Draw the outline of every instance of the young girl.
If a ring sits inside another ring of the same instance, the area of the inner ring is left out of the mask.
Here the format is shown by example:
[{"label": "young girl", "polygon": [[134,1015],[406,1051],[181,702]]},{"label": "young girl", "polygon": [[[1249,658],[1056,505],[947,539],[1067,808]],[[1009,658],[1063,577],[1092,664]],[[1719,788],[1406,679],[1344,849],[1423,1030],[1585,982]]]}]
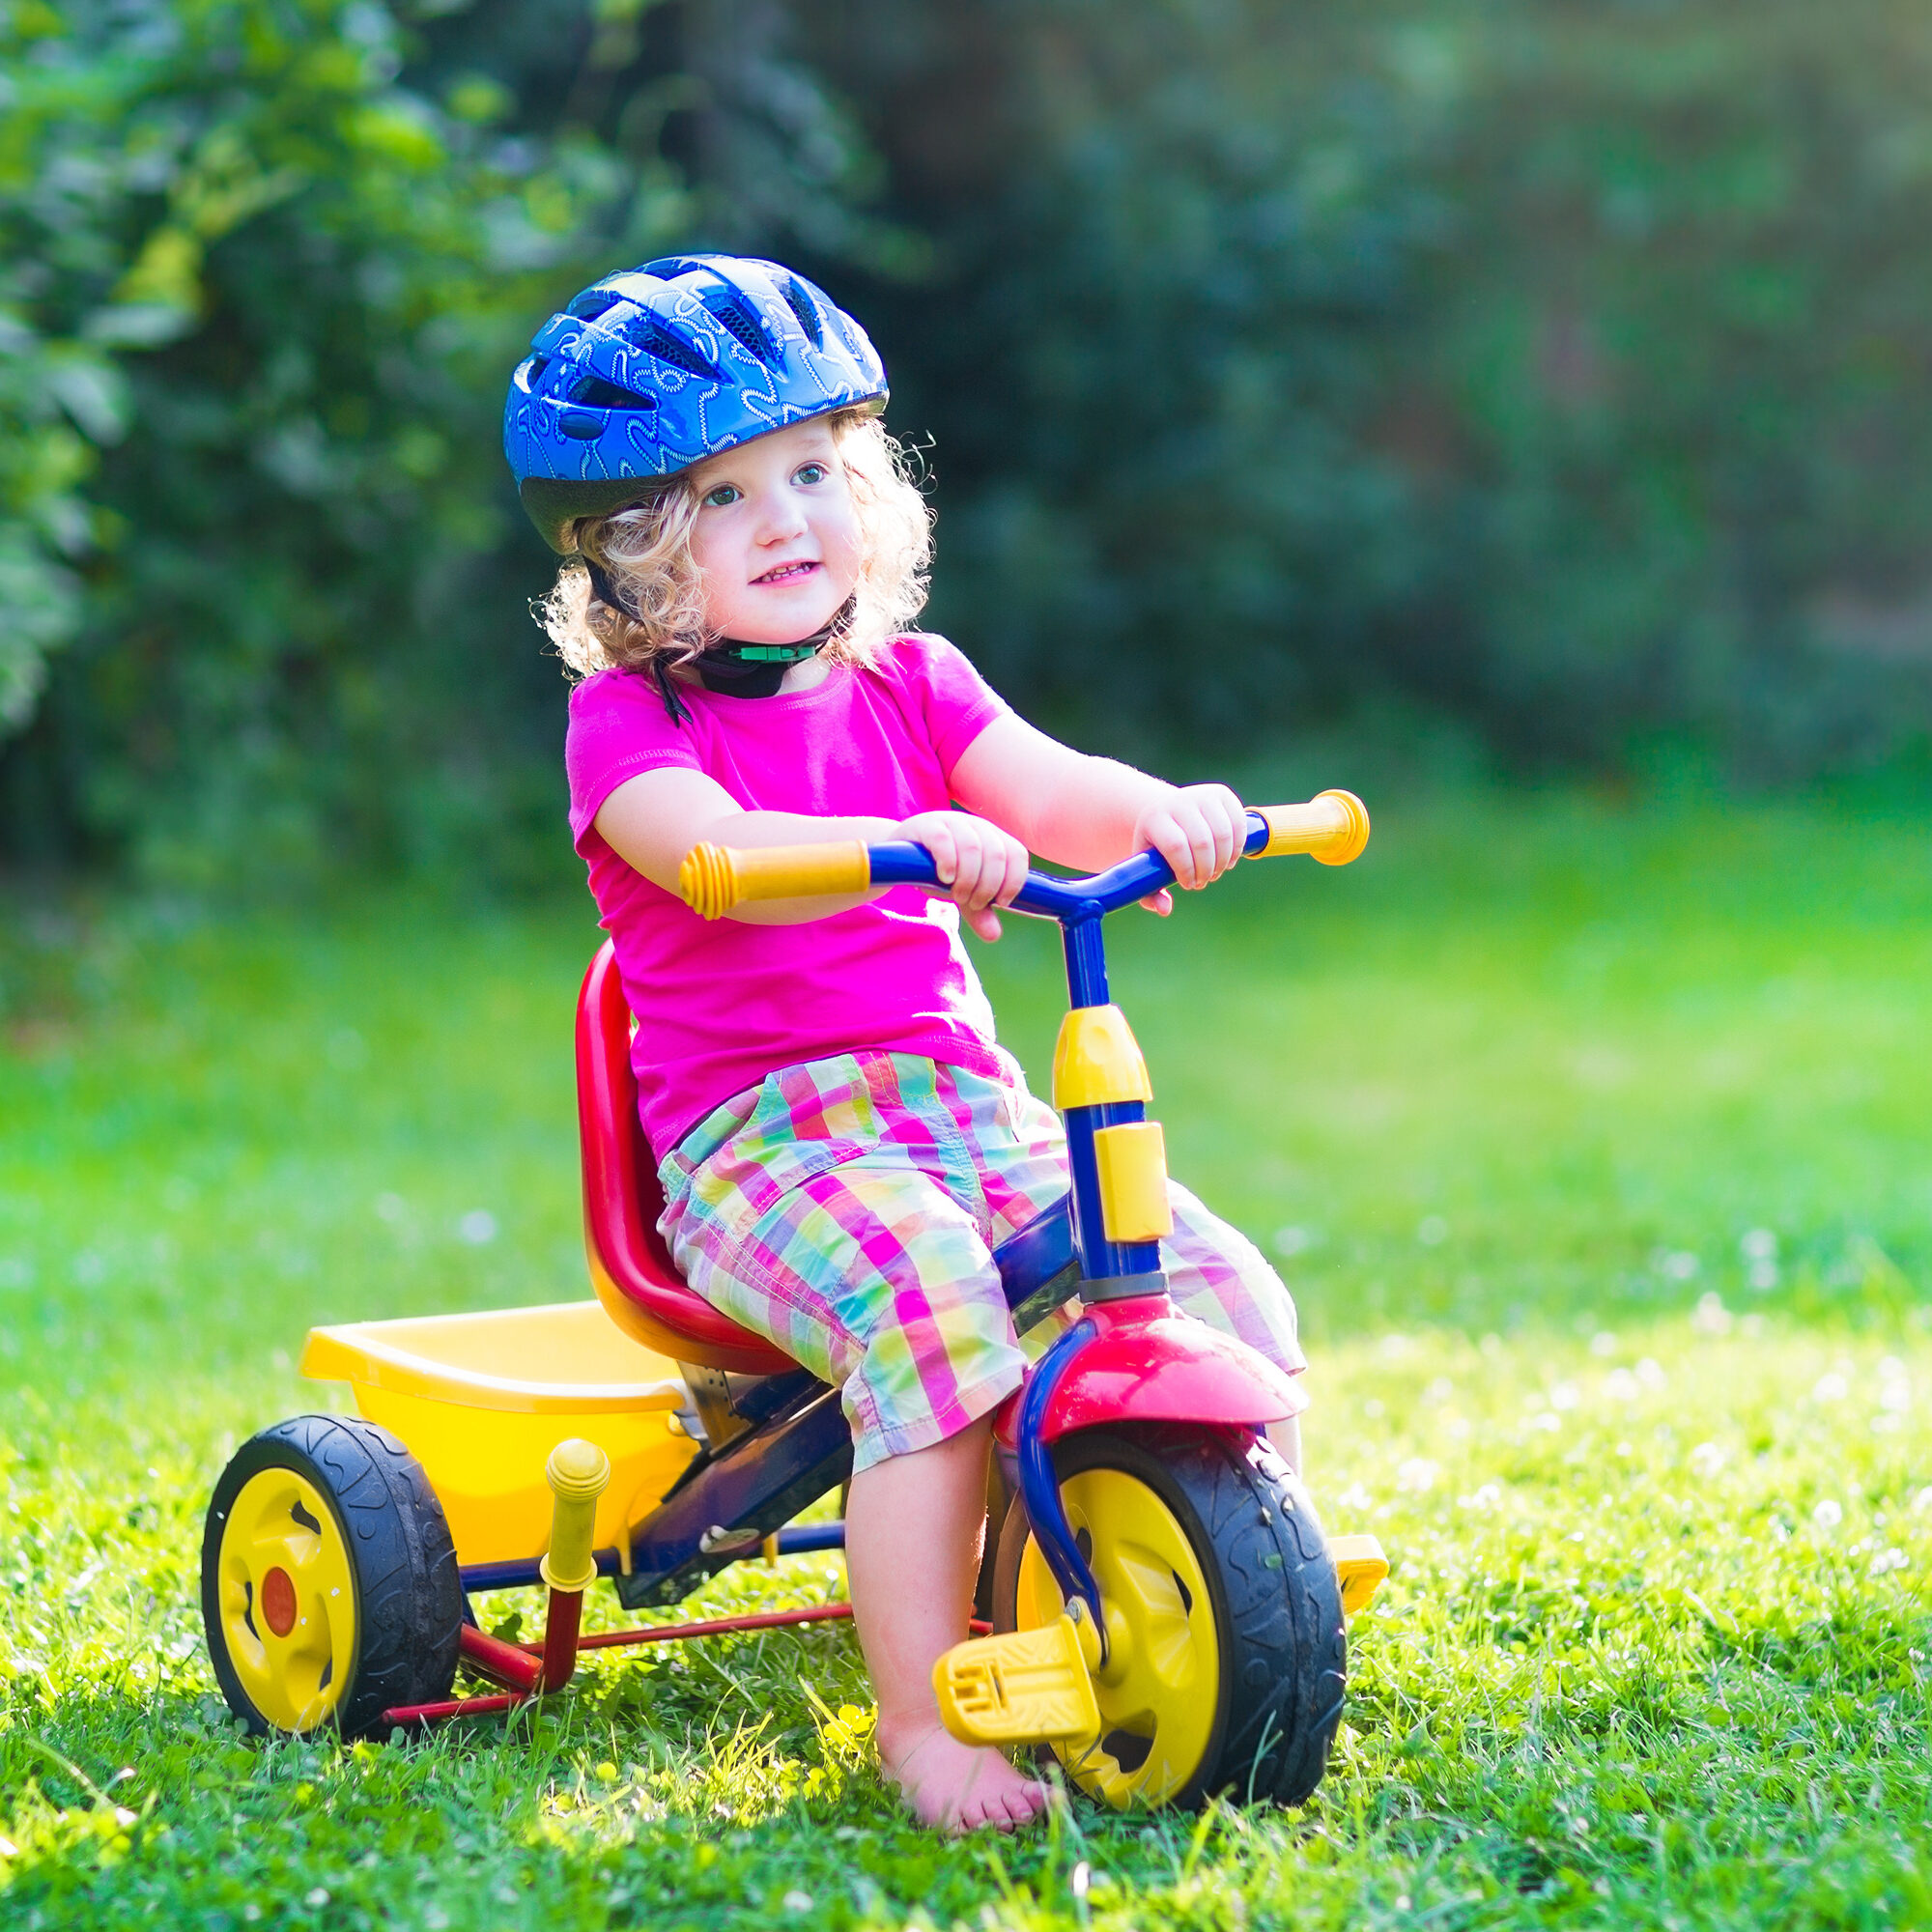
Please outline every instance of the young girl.
[{"label": "young girl", "polygon": [[[880,1762],[921,1820],[952,1829],[1021,1826],[1039,1814],[1045,1792],[995,1751],[959,1744],[940,1724],[930,1677],[938,1656],[965,1635],[980,1550],[991,1414],[1025,1371],[990,1249],[1066,1189],[1062,1131],[1003,1048],[957,926],[991,940],[1034,853],[1089,871],[1154,847],[1187,889],[1215,879],[1241,852],[1242,806],[1225,786],[1179,787],[1065,748],[1017,718],[949,642],[906,629],[922,602],[929,519],[882,427],[885,375],[864,332],[811,284],[766,261],[680,256],[605,279],[544,327],[512,383],[505,440],[526,507],[564,563],[542,616],[574,672],[567,752],[572,825],[637,1023],[634,1052],[643,1127],[661,1168],[668,1249],[697,1293],[841,1390],[855,1443],[845,1554],[857,1626],[877,1696]],[[915,839],[931,850],[950,899],[904,887],[855,898],[766,902],[706,923],[675,895],[680,862],[699,839],[743,847],[855,838]],[[1251,1244],[1177,1185],[1163,1263],[1176,1302],[1295,1373],[1303,1367],[1290,1296]]]}]

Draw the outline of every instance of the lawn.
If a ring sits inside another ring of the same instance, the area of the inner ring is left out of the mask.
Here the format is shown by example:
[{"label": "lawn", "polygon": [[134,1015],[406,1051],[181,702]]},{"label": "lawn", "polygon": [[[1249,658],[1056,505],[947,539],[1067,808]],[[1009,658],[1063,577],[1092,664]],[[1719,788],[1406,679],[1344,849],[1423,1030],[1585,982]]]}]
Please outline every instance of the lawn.
[{"label": "lawn", "polygon": [[[218,919],[178,905],[8,899],[0,918],[0,1923],[587,1928],[601,1926],[1892,1926],[1932,1923],[1932,824],[1774,808],[1619,810],[1566,798],[1391,810],[1356,868],[1255,865],[1168,921],[1117,921],[1115,988],[1146,1044],[1175,1170],[1282,1258],[1312,1347],[1311,1477],[1331,1524],[1377,1531],[1396,1575],[1352,1634],[1352,1699],[1328,1781],[1306,1809],[1113,1816],[1077,1802],[1025,1841],[940,1843],[902,1824],[870,1767],[864,1682],[849,1631],[823,1627],[601,1662],[547,1710],[404,1745],[254,1744],[233,1730],[202,1652],[194,1577],[205,1495],[234,1443],[269,1420],[342,1398],[294,1378],[289,1362],[314,1321],[580,1296],[570,1005],[595,932],[578,898],[488,912],[406,897]],[[981,959],[1009,1037],[1042,1079],[1060,997],[1050,933],[1022,923]],[[809,1600],[839,1590],[836,1558],[728,1572],[692,1608]]]}]

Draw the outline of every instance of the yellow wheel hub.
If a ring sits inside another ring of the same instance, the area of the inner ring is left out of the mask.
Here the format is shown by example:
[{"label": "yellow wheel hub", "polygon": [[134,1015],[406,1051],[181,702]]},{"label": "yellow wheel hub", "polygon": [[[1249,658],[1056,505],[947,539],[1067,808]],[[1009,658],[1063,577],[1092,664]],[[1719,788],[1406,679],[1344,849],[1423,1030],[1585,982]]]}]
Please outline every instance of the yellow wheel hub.
[{"label": "yellow wheel hub", "polygon": [[288,1732],[312,1731],[331,1716],[349,1686],[356,1652],[356,1605],[348,1553],[332,1509],[315,1486],[293,1470],[270,1467],[249,1478],[235,1498],[222,1532],[219,1555],[219,1628],[231,1661],[249,1700],[270,1725]]},{"label": "yellow wheel hub", "polygon": [[[1199,1559],[1176,1517],[1149,1487],[1124,1471],[1096,1467],[1067,1478],[1060,1490],[1071,1528],[1087,1552],[1107,1611],[1109,1657],[1093,1678],[1102,1726],[1091,1744],[1060,1751],[1070,1775],[1085,1790],[1116,1806],[1161,1803],[1181,1789],[1197,1772],[1209,1746],[1220,1688],[1220,1661],[1213,1607]],[[1022,1630],[1041,1627],[1062,1613],[1063,1599],[1037,1545],[1030,1536],[1023,1551],[1017,1584],[1016,1624]]]}]

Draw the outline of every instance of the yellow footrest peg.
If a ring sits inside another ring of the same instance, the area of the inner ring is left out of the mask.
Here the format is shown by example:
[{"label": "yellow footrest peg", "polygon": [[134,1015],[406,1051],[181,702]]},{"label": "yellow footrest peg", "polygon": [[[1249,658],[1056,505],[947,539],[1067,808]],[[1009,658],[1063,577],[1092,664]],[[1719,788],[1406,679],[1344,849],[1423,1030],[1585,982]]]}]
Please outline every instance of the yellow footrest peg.
[{"label": "yellow footrest peg", "polygon": [[1337,1570],[1344,1614],[1350,1617],[1366,1608],[1389,1574],[1389,1564],[1378,1539],[1368,1533],[1331,1537],[1327,1546]]},{"label": "yellow footrest peg", "polygon": [[1099,1715],[1078,1630],[1064,1613],[1043,1628],[970,1639],[946,1652],[934,1666],[934,1683],[942,1719],[950,1733],[966,1743],[999,1746],[1087,1740],[1099,1734]]}]

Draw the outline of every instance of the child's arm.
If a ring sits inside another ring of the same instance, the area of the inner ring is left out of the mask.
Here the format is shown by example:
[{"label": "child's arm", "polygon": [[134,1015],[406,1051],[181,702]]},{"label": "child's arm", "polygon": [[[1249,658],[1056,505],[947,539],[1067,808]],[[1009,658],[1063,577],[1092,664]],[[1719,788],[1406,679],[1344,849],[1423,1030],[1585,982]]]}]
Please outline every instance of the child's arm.
[{"label": "child's arm", "polygon": [[[624,862],[668,892],[676,893],[679,867],[693,846],[702,840],[742,848],[826,842],[843,839],[911,839],[925,845],[970,926],[983,938],[997,938],[1000,927],[992,907],[1008,903],[1024,881],[1029,860],[1025,846],[1000,827],[965,813],[935,810],[902,821],[868,816],[826,817],[765,810],[746,811],[714,779],[681,766],[648,772],[625,781],[611,793],[595,816],[596,829]],[[817,920],[866,901],[866,895],[747,902],[726,916],[750,923],[792,923]]]},{"label": "child's arm", "polygon": [[[1241,854],[1246,829],[1243,809],[1236,793],[1220,783],[1178,787],[1117,762],[1077,753],[1009,713],[989,724],[959,757],[950,780],[953,795],[967,810],[1003,827],[1039,856],[1084,870],[1097,870],[1143,850],[1155,849],[1167,860],[1183,888],[1203,887],[1230,867]],[[1147,902],[1157,911],[1169,910],[1165,893]]]}]

